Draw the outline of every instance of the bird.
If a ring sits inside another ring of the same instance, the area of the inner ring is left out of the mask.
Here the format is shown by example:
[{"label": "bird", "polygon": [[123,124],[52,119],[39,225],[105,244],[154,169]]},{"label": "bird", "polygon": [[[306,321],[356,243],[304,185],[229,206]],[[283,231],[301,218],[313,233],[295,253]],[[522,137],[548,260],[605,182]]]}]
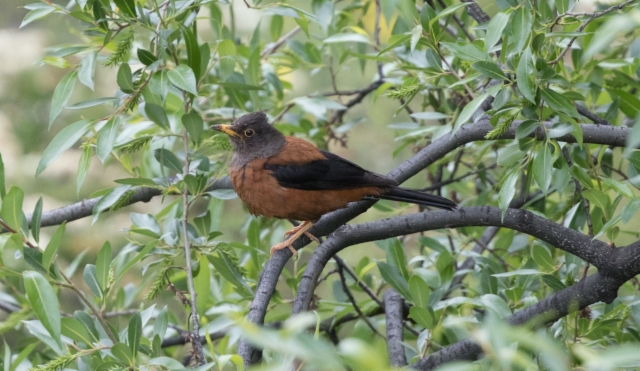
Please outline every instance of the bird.
[{"label": "bird", "polygon": [[243,115],[231,124],[212,125],[211,129],[227,134],[234,151],[228,170],[233,189],[245,204],[252,215],[302,221],[298,226],[285,233],[285,241],[274,245],[270,250],[271,256],[278,250],[288,248],[297,258],[297,252],[291,244],[304,234],[314,241],[319,242],[308,230],[323,215],[338,209],[345,208],[347,204],[365,199],[399,201],[449,210],[455,209],[458,205],[449,199],[415,190],[400,187],[396,180],[364,169],[356,164],[337,155],[320,149],[304,139],[284,135],[268,122],[267,115],[262,111]]}]

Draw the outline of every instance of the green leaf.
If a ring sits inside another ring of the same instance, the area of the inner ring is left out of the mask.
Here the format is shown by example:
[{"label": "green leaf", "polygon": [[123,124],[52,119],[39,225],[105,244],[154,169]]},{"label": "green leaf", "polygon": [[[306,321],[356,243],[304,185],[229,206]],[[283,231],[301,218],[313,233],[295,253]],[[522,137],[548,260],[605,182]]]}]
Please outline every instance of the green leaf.
[{"label": "green leaf", "polygon": [[575,164],[571,167],[570,171],[571,175],[579,181],[584,186],[588,189],[594,188],[593,187],[593,185],[591,177],[581,168]]},{"label": "green leaf", "polygon": [[429,304],[429,300],[431,291],[425,281],[419,276],[414,274],[410,278],[408,283],[412,301],[416,307],[426,308]]},{"label": "green leaf", "polygon": [[166,331],[168,327],[169,320],[168,316],[167,307],[165,306],[159,313],[155,320],[154,325],[154,332],[153,330],[154,335],[158,335],[160,338],[164,338],[165,336]]},{"label": "green leaf", "polygon": [[621,213],[621,219],[623,223],[624,224],[628,223],[639,209],[640,209],[640,198],[634,198],[634,199],[624,206]]},{"label": "green leaf", "polygon": [[20,28],[21,28],[36,20],[43,18],[54,11],[56,9],[53,7],[48,7],[44,8],[40,8],[34,9],[27,13],[19,27]]},{"label": "green leaf", "polygon": [[347,42],[362,43],[369,44],[370,40],[365,36],[361,34],[357,33],[339,33],[328,37],[322,41],[326,44],[331,43],[343,43]]},{"label": "green leaf", "polygon": [[488,54],[475,45],[467,43],[460,43],[442,42],[440,43],[449,50],[457,57],[461,59],[470,61],[475,62],[488,60]]},{"label": "green leaf", "polygon": [[43,204],[43,200],[41,196],[37,202],[32,215],[31,222],[31,227],[32,235],[35,241],[39,243],[40,230]]},{"label": "green leaf", "polygon": [[543,98],[547,104],[552,110],[557,111],[563,112],[570,115],[574,117],[579,117],[577,110],[573,103],[561,94],[551,89],[547,88],[542,88],[541,93]]},{"label": "green leaf", "polygon": [[142,320],[139,312],[136,312],[131,318],[129,322],[128,329],[128,339],[129,347],[134,358],[136,357],[140,343],[140,341],[142,334]]},{"label": "green leaf", "polygon": [[544,194],[546,194],[548,190],[551,180],[552,170],[553,170],[551,162],[551,145],[546,142],[542,144],[542,148],[537,152],[535,157],[533,161],[533,166],[532,170],[534,178],[536,182]]},{"label": "green leaf", "polygon": [[73,91],[74,86],[77,78],[77,71],[74,70],[63,77],[56,87],[53,94],[50,112],[49,121],[49,129],[56,118],[61,112],[66,105]]},{"label": "green leaf", "polygon": [[99,286],[102,291],[106,293],[109,286],[109,275],[112,257],[112,251],[111,246],[109,241],[106,241],[101,249],[98,254],[96,261],[96,275]]},{"label": "green leaf", "polygon": [[513,12],[511,24],[511,36],[510,41],[514,43],[516,52],[520,52],[528,42],[533,23],[533,18],[530,10],[524,6],[520,6],[517,10]]},{"label": "green leaf", "polygon": [[499,193],[498,200],[499,206],[502,211],[502,216],[504,219],[504,215],[509,205],[515,194],[516,188],[516,183],[520,174],[520,169],[518,165],[508,172],[502,185]]},{"label": "green leaf", "polygon": [[133,83],[132,71],[128,63],[122,63],[118,69],[117,78],[117,83],[121,91],[125,93],[130,94],[135,91],[135,87]]},{"label": "green leaf", "polygon": [[558,14],[563,14],[567,12],[569,7],[569,0],[555,0],[555,3]]},{"label": "green leaf", "polygon": [[197,112],[193,110],[189,113],[182,116],[181,120],[188,133],[190,138],[193,142],[198,143],[200,139],[201,134],[203,130],[204,123],[203,120]]},{"label": "green leaf", "polygon": [[378,52],[377,56],[379,56],[389,51],[406,42],[410,41],[411,37],[411,35],[403,35],[392,42],[390,41],[389,45]]},{"label": "green leaf", "polygon": [[21,229],[23,217],[22,204],[23,206],[24,193],[22,189],[12,186],[9,192],[5,196],[2,201],[2,209],[1,216],[5,223],[14,230],[19,232]]},{"label": "green leaf", "polygon": [[554,269],[555,263],[550,252],[548,251],[546,247],[538,243],[534,243],[532,247],[531,253],[533,260],[537,263],[539,267],[548,270]]},{"label": "green leaf", "polygon": [[253,292],[244,279],[238,268],[231,259],[228,258],[225,253],[220,253],[219,256],[215,255],[207,255],[207,259],[211,262],[217,272],[219,273],[235,287],[239,290],[241,295],[246,296],[252,296]]},{"label": "green leaf", "polygon": [[626,115],[630,118],[636,118],[640,112],[640,100],[635,95],[620,89],[606,89],[610,94],[616,97],[620,98],[620,110]]},{"label": "green leaf", "polygon": [[25,271],[23,274],[25,290],[30,304],[36,316],[41,322],[44,327],[49,333],[56,343],[62,347],[61,338],[61,316],[59,310],[59,306],[57,297],[53,289],[46,279],[40,273],[33,271]]},{"label": "green leaf", "polygon": [[94,341],[83,324],[75,318],[66,317],[61,319],[61,334],[73,340],[78,342],[82,342],[88,345],[92,345]]},{"label": "green leaf", "polygon": [[66,221],[59,226],[54,235],[49,242],[43,254],[42,264],[45,270],[45,271],[49,271],[50,266],[57,251],[60,245],[60,243],[65,232],[66,226]]},{"label": "green leaf", "polygon": [[127,261],[127,262],[120,272],[117,274],[116,281],[120,279],[124,274],[143,258],[158,244],[159,240],[154,240],[144,246],[142,250],[132,259]]},{"label": "green leaf", "polygon": [[44,151],[36,171],[36,177],[45,170],[48,165],[59,157],[61,153],[69,148],[81,138],[93,124],[93,122],[88,120],[81,120],[70,125],[61,130],[54,138]]},{"label": "green leaf", "polygon": [[104,98],[100,98],[84,101],[79,102],[64,108],[74,110],[78,109],[82,109],[97,106],[102,104],[116,101],[119,98],[113,97],[102,97]]},{"label": "green leaf", "polygon": [[455,4],[447,7],[447,8],[443,10],[429,21],[430,26],[434,25],[437,20],[442,18],[448,15],[453,13],[459,9],[467,6],[471,3],[458,3],[460,4]]},{"label": "green leaf", "polygon": [[135,18],[136,16],[135,1],[133,0],[114,0],[114,2],[119,9],[125,14],[130,17]]},{"label": "green leaf", "polygon": [[437,34],[439,29],[439,25],[431,21],[437,18],[436,14],[433,8],[426,2],[422,7],[420,14],[420,22],[422,29],[426,32],[430,34]]},{"label": "green leaf", "polygon": [[5,174],[5,168],[1,152],[0,154],[0,201],[6,195]]},{"label": "green leaf", "polygon": [[76,185],[77,187],[77,193],[79,194],[80,190],[88,172],[90,166],[91,160],[93,153],[92,147],[88,145],[83,146],[82,154],[79,161]]},{"label": "green leaf", "polygon": [[97,148],[96,152],[98,157],[103,163],[109,157],[114,146],[115,141],[120,127],[120,120],[119,116],[116,116],[107,121],[107,122],[103,128],[98,132],[97,137]]},{"label": "green leaf", "polygon": [[253,85],[235,82],[216,82],[215,84],[220,86],[234,90],[264,90],[262,87]]},{"label": "green leaf", "polygon": [[183,171],[182,164],[178,158],[170,151],[163,148],[154,150],[154,156],[159,163],[167,168],[172,169],[180,173]]},{"label": "green leaf", "polygon": [[409,275],[407,269],[407,263],[405,255],[403,249],[402,245],[397,239],[393,238],[393,239],[388,240],[389,242],[386,247],[386,255],[387,263],[397,268],[402,275],[405,280],[409,279]]},{"label": "green leaf", "polygon": [[152,64],[158,60],[158,59],[154,54],[149,51],[144,49],[138,48],[136,52],[137,52],[137,56],[139,61],[145,65],[148,66]]},{"label": "green leaf", "polygon": [[411,300],[411,296],[407,282],[400,272],[397,268],[389,264],[382,262],[376,262],[379,270],[384,280],[403,296],[406,300]]},{"label": "green leaf", "polygon": [[472,64],[472,68],[476,70],[486,76],[492,79],[505,80],[506,78],[501,68],[496,64],[492,61],[479,61]]},{"label": "green leaf", "polygon": [[487,31],[485,39],[485,51],[488,52],[496,45],[502,36],[503,31],[508,23],[509,21],[509,15],[503,12],[499,12],[493,16],[487,27]]},{"label": "green leaf", "polygon": [[545,284],[555,291],[560,291],[567,287],[556,277],[550,274],[545,274],[540,276],[540,277]]},{"label": "green leaf", "polygon": [[431,314],[427,309],[420,307],[415,306],[410,308],[409,317],[415,321],[420,325],[428,329],[433,329],[433,318]]},{"label": "green leaf", "polygon": [[467,104],[463,109],[457,118],[451,135],[455,134],[463,124],[467,123],[472,117],[475,112],[480,108],[482,104],[487,98],[490,95],[486,93],[477,97]]},{"label": "green leaf", "polygon": [[201,74],[201,62],[200,49],[197,40],[197,36],[188,28],[181,24],[180,23],[180,28],[185,41],[187,52],[187,63],[191,68],[195,76],[196,80],[200,78]]},{"label": "green leaf", "polygon": [[94,90],[94,79],[96,64],[97,55],[97,51],[93,50],[83,58],[79,66],[78,71],[78,78],[80,82],[84,85],[88,87],[92,90]]},{"label": "green leaf", "polygon": [[87,264],[84,269],[83,276],[85,282],[95,296],[99,298],[103,298],[103,294],[100,288],[97,278],[96,273],[96,269],[95,265],[91,264]]},{"label": "green leaf", "polygon": [[93,209],[93,213],[94,217],[93,220],[93,224],[97,220],[101,212],[106,210],[110,208],[119,201],[121,197],[127,193],[132,186],[124,185],[126,186],[122,186],[116,187],[103,196],[96,204]]},{"label": "green leaf", "polygon": [[175,69],[168,71],[168,77],[170,82],[180,89],[184,90],[195,95],[197,95],[196,79],[193,70],[189,66],[185,65],[178,65]]},{"label": "green leaf", "polygon": [[533,66],[531,51],[528,46],[523,52],[520,59],[519,63],[517,67],[516,76],[518,88],[526,99],[535,104],[535,86],[531,79],[532,79],[534,72],[534,64]]},{"label": "green leaf", "polygon": [[135,359],[132,355],[131,350],[126,344],[119,342],[112,346],[111,351],[114,357],[128,365],[133,366],[135,365]]},{"label": "green leaf", "polygon": [[156,124],[161,127],[165,129],[169,129],[170,125],[166,112],[163,107],[152,103],[146,103],[144,107],[145,112],[148,118]]}]

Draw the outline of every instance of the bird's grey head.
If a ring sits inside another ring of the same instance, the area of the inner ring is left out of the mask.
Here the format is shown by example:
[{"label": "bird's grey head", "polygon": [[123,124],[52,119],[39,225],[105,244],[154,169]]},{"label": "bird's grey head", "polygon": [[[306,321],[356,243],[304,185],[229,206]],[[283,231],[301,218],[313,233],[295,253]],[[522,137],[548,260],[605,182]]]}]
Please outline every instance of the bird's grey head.
[{"label": "bird's grey head", "polygon": [[233,160],[234,165],[243,165],[257,158],[267,158],[278,153],[285,143],[285,137],[274,127],[268,123],[265,112],[255,112],[242,116],[230,125],[215,125],[210,128],[222,132],[228,135],[235,152]]}]

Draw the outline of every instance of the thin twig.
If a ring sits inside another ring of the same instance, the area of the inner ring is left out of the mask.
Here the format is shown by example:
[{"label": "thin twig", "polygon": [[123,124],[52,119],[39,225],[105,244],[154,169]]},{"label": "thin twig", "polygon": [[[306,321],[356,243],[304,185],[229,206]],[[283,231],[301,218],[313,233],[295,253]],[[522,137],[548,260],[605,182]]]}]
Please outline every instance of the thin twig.
[{"label": "thin twig", "polygon": [[342,285],[343,291],[344,291],[355,310],[363,321],[364,321],[373,332],[375,334],[379,336],[384,339],[386,339],[384,335],[380,334],[378,331],[364,314],[359,307],[348,286],[346,282],[346,279],[344,275],[343,268],[340,266],[338,266],[338,272]]},{"label": "thin twig", "polygon": [[[186,269],[188,285],[191,303],[191,318],[193,325],[193,330],[190,335],[193,338],[192,345],[197,365],[205,365],[205,360],[204,353],[199,332],[199,319],[197,309],[197,296],[194,283],[192,266],[191,261],[191,243],[188,236],[188,224],[189,194],[186,182],[183,189],[183,204],[182,227],[186,264]],[[185,128],[183,135],[183,145],[185,160],[183,174],[183,180],[189,175],[189,166],[190,164],[188,148],[189,138],[188,133]],[[185,93],[185,105],[189,105]],[[187,108],[184,112],[188,112]]]},{"label": "thin twig", "polygon": [[301,26],[297,26],[294,28],[275,42],[267,45],[263,51],[261,52],[260,57],[263,58],[273,53],[289,39],[296,35],[301,29]]},{"label": "thin twig", "polygon": [[[590,22],[597,18],[601,17],[613,11],[621,9],[626,6],[636,1],[637,0],[628,0],[613,6],[605,10],[597,12],[591,13],[584,13],[568,14],[571,15],[591,15],[575,32],[579,33],[583,31],[587,26]],[[568,51],[577,38],[579,36],[571,37],[568,43],[558,56],[552,61],[548,62],[549,65],[553,65],[558,63],[564,56]]]}]

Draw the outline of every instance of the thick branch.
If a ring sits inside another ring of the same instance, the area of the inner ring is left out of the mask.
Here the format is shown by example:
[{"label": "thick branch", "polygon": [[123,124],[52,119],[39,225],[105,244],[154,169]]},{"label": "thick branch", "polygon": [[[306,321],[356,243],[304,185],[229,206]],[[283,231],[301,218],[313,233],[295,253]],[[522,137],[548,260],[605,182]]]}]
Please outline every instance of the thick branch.
[{"label": "thick branch", "polygon": [[372,222],[341,227],[317,249],[309,261],[300,282],[297,295],[293,305],[293,314],[308,310],[317,279],[329,259],[338,252],[351,245],[436,229],[475,226],[488,226],[505,227],[531,235],[556,247],[573,254],[594,265],[611,276],[617,275],[616,268],[610,261],[615,251],[602,241],[594,240],[579,232],[555,223],[525,210],[508,209],[503,220],[501,209],[494,207],[485,206],[481,207],[463,207],[453,211],[439,210],[399,216]]},{"label": "thick branch", "polygon": [[383,299],[385,304],[387,347],[390,365],[393,367],[402,367],[407,365],[407,361],[404,346],[402,345],[403,339],[403,299],[394,289],[388,289],[384,294]]},{"label": "thick branch", "polygon": [[[535,321],[537,325],[549,324],[565,316],[569,313],[583,308],[594,303],[602,301],[609,303],[616,298],[618,289],[624,281],[604,276],[599,273],[596,273],[561,291],[556,293],[533,305],[510,316],[507,320],[511,325],[520,325]],[[482,352],[482,348],[471,340],[466,339],[423,358],[411,366],[415,369],[422,370],[431,370],[444,363],[461,360],[476,360]]]},{"label": "thick branch", "polygon": [[[387,175],[401,183],[408,179],[454,150],[459,147],[471,142],[485,140],[485,135],[494,128],[489,122],[489,117],[479,119],[476,123],[463,126],[454,136],[446,135],[438,139],[401,164]],[[251,305],[247,319],[254,323],[263,324],[264,319],[269,301],[274,292],[280,274],[284,266],[292,255],[288,249],[284,249],[275,253],[265,266],[260,278],[254,299]],[[344,209],[335,211],[324,216],[314,226],[310,231],[314,236],[327,236],[345,223],[367,210],[374,203],[370,201],[363,201],[352,204]],[[589,125],[580,125],[583,132],[583,139],[585,143],[606,144],[623,147],[630,129],[624,127]],[[239,354],[243,357],[246,367],[260,360],[261,352],[252,347],[248,342],[241,340],[239,347]],[[513,139],[515,135],[515,130],[522,121],[515,122],[510,129],[502,135],[500,139]],[[305,235],[292,244],[298,250],[307,245],[311,241]],[[555,139],[560,141],[575,142],[575,138],[569,134]],[[324,243],[335,243],[333,236]],[[319,248],[315,253],[321,253]],[[325,261],[329,260],[332,254]]]}]

